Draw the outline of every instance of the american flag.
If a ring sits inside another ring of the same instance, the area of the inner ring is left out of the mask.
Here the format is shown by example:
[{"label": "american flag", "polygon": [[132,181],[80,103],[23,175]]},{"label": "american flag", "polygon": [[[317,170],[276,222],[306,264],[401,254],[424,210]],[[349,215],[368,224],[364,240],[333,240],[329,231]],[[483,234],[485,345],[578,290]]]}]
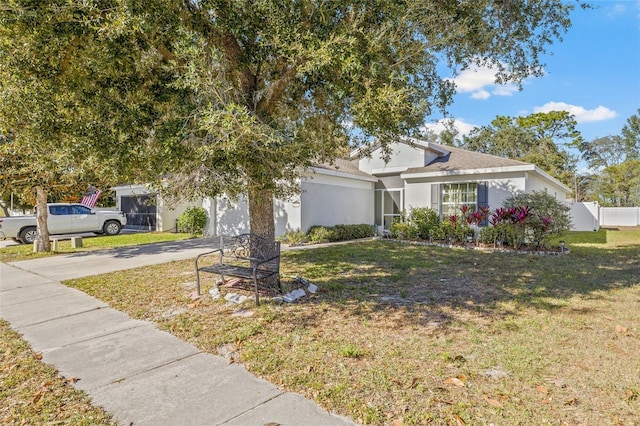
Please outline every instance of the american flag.
[{"label": "american flag", "polygon": [[81,204],[89,208],[93,209],[97,203],[97,201],[102,191],[92,186],[89,192],[83,196],[82,201],[81,199]]}]

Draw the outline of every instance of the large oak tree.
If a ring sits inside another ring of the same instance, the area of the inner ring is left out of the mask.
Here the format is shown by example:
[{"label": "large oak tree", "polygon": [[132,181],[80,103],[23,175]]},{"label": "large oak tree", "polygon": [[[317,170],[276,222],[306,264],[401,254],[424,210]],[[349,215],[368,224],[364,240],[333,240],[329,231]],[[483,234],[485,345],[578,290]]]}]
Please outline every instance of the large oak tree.
[{"label": "large oak tree", "polygon": [[[559,39],[570,24],[569,14],[573,6],[561,0],[461,1],[433,0],[392,1],[236,0],[169,1],[165,0],[104,2],[64,1],[64,8],[78,10],[88,35],[56,39],[60,52],[80,52],[80,46],[103,46],[86,52],[96,56],[82,85],[83,113],[75,118],[87,124],[80,140],[94,145],[94,152],[121,174],[158,182],[158,187],[169,194],[195,196],[248,195],[251,231],[272,238],[274,233],[272,197],[289,194],[302,170],[315,162],[330,161],[350,146],[376,141],[385,145],[399,135],[411,134],[435,108],[444,109],[451,101],[454,90],[443,65],[459,71],[473,64],[492,65],[499,69],[497,82],[519,81],[542,72],[541,56],[552,42]],[[3,13],[20,22],[24,10],[38,7],[27,1],[11,0]],[[99,132],[88,121],[97,119],[105,117]],[[121,115],[107,103],[111,99],[126,113]],[[84,55],[70,55],[80,65],[87,59]],[[94,90],[97,108],[85,95]],[[58,56],[54,64],[61,68],[66,55]]]}]

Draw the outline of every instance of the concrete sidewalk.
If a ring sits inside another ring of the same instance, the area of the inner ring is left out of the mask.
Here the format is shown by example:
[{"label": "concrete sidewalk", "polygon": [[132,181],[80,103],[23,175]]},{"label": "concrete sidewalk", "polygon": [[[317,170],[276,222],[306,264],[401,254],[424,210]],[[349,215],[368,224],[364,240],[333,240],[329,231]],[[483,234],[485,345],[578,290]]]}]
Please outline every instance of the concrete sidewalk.
[{"label": "concrete sidewalk", "polygon": [[0,263],[0,315],[29,342],[34,351],[43,353],[43,361],[56,367],[62,375],[79,379],[74,386],[87,392],[95,404],[103,407],[123,425],[263,425],[270,422],[283,425],[353,425],[352,421],[326,412],[300,395],[286,392],[263,380],[254,377],[238,364],[229,364],[223,357],[207,354],[144,321],[135,320],[84,293],[60,284],[61,280],[189,258],[212,248],[212,240],[190,240],[98,252],[72,254],[4,264]]}]

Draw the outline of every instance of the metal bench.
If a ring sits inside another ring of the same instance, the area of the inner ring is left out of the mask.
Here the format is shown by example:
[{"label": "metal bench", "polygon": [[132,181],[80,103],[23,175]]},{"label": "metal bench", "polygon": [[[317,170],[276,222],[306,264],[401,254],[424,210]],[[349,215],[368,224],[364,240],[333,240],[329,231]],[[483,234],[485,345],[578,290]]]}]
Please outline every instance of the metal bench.
[{"label": "metal bench", "polygon": [[[252,280],[255,292],[256,305],[259,305],[259,287],[271,288],[276,287],[281,292],[281,288],[279,272],[280,260],[280,242],[269,240],[253,234],[243,234],[233,237],[220,237],[220,248],[198,255],[195,259],[195,263],[197,294],[201,295],[200,272],[219,274],[223,283],[226,276]],[[206,262],[206,258],[213,258],[212,263]]]}]

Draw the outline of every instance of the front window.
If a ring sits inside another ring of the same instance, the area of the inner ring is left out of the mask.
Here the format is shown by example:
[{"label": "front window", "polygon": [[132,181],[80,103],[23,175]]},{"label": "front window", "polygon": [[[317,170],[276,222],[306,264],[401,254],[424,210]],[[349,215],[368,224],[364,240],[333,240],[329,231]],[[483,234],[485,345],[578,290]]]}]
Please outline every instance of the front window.
[{"label": "front window", "polygon": [[470,211],[477,211],[477,183],[451,183],[451,184],[442,184],[442,214],[444,218],[449,217],[453,215],[460,216],[462,206],[467,205]]}]

